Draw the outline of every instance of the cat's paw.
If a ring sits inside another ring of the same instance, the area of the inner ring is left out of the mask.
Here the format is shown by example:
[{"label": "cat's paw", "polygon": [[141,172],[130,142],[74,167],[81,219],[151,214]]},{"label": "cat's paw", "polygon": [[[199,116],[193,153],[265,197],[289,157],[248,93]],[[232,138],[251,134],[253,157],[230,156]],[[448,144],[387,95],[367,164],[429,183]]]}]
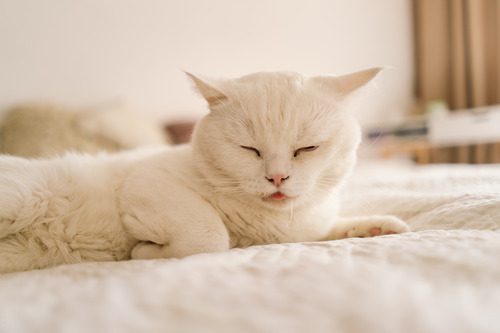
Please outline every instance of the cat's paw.
[{"label": "cat's paw", "polygon": [[162,245],[150,242],[141,241],[135,245],[131,252],[131,259],[153,259],[168,258],[168,245]]},{"label": "cat's paw", "polygon": [[353,219],[346,227],[341,238],[361,237],[371,237],[392,234],[397,234],[410,231],[409,226],[402,220],[394,216],[372,216],[370,217]]}]

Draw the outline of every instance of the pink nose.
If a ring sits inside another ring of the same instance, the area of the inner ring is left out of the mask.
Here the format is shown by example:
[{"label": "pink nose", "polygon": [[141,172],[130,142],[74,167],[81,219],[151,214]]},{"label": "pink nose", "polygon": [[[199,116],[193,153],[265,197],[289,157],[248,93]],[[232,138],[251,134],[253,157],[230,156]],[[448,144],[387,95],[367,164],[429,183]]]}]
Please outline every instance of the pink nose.
[{"label": "pink nose", "polygon": [[279,174],[274,174],[276,175],[272,175],[269,177],[265,176],[267,180],[272,183],[276,186],[280,186],[283,182],[289,178],[289,175]]}]

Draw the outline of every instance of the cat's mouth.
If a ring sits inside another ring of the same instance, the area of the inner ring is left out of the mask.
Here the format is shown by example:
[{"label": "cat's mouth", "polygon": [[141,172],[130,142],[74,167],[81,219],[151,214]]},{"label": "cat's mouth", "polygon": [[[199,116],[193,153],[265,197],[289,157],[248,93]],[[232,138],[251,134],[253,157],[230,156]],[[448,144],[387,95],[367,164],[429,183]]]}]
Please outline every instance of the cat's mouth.
[{"label": "cat's mouth", "polygon": [[266,201],[277,201],[275,202],[282,201],[286,201],[287,199],[291,199],[293,198],[279,191],[277,191],[268,196],[267,196],[263,199]]}]

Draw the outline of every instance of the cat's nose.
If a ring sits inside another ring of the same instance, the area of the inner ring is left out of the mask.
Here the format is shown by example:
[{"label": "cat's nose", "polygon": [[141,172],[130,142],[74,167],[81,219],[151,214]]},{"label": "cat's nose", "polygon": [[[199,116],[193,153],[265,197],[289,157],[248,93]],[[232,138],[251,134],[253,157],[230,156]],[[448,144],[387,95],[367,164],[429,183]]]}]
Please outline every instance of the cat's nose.
[{"label": "cat's nose", "polygon": [[276,174],[274,175],[266,176],[265,178],[276,186],[280,186],[285,180],[289,179],[290,176],[288,175],[280,174]]}]

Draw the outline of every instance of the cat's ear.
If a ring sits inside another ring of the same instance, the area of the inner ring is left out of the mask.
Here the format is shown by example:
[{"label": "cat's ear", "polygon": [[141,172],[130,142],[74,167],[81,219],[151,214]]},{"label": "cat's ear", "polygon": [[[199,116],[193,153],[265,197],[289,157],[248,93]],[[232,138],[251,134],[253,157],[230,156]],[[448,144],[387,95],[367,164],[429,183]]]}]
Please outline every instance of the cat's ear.
[{"label": "cat's ear", "polygon": [[227,100],[227,96],[212,84],[188,72],[184,73],[191,79],[195,86],[197,91],[202,95],[207,102],[210,107],[214,107],[220,104],[225,102]]},{"label": "cat's ear", "polygon": [[345,75],[339,76],[321,76],[313,77],[311,81],[326,92],[335,94],[337,96],[343,97],[348,95],[353,92],[365,85],[375,77],[383,68],[377,67],[360,71]]}]

